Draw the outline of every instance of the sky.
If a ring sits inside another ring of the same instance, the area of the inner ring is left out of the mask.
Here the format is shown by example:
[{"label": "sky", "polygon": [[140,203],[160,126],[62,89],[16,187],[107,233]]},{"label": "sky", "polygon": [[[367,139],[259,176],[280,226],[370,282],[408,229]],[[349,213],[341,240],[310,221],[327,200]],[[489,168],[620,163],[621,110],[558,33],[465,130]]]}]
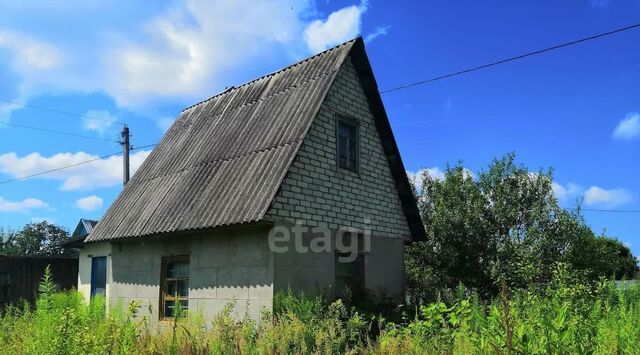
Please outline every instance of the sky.
[{"label": "sky", "polygon": [[[406,1],[278,0],[267,2],[253,0],[99,1],[17,1],[0,0],[0,182],[119,152],[118,140],[122,122],[131,128],[133,148],[157,143],[181,110],[226,88],[268,73],[359,35],[363,36],[380,90],[384,90],[640,22],[640,0],[504,1]],[[563,207],[574,207],[579,200],[584,208],[610,211],[584,212],[587,223],[598,233],[604,232],[621,240],[640,256],[640,213],[614,212],[621,210],[640,210],[640,28],[473,73],[382,95],[406,169],[412,174],[427,169],[436,176],[459,161],[473,173],[487,167],[492,159],[515,151],[518,161],[533,170],[554,168],[554,191]],[[122,189],[122,162],[118,155],[30,179],[0,184],[0,227],[17,228],[29,222],[46,220],[72,230],[81,217],[99,219]],[[131,163],[134,171],[150,152],[151,147],[132,150]],[[14,126],[32,126],[84,136],[61,135]]]}]

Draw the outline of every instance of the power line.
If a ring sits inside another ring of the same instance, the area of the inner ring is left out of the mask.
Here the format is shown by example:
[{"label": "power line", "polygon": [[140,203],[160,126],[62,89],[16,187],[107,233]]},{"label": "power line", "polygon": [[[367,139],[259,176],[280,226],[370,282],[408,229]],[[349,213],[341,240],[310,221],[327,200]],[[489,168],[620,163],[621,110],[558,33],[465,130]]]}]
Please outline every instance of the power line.
[{"label": "power line", "polygon": [[597,39],[640,27],[640,23],[631,25],[610,31],[568,42],[553,46],[519,55],[494,62],[470,68],[424,80],[406,84],[393,88],[382,91],[380,91],[380,94],[390,93],[396,91],[445,79],[480,70],[518,60],[558,49]]},{"label": "power line", "polygon": [[[598,212],[617,213],[640,213],[640,210],[624,210],[604,209],[592,209],[580,208],[581,211],[594,212]],[[575,208],[571,208],[574,210],[575,210]]]},{"label": "power line", "polygon": [[[379,92],[381,94],[388,93],[449,78],[518,60],[566,47],[601,38],[633,29],[640,28],[640,23],[632,25],[572,41],[515,56],[494,62],[462,70],[432,78],[403,85]],[[124,123],[118,121],[92,117],[75,113],[17,102],[0,98],[0,101],[28,108],[46,111],[93,120],[124,125]],[[0,181],[1,184],[22,180],[81,165],[120,154],[120,152],[117,152],[82,162],[58,168],[8,180]],[[105,140],[101,138],[85,136],[72,133],[57,131],[43,128],[7,123],[2,123],[12,126],[38,130],[90,139]],[[593,209],[581,209],[582,211],[597,212],[640,213],[640,210],[615,210]],[[141,149],[157,145],[151,144],[131,149]]]},{"label": "power line", "polygon": [[90,163],[99,160],[120,154],[120,152],[116,152],[118,153],[113,153],[81,162],[65,166],[53,169],[32,174],[16,178],[0,181],[0,184],[3,184],[22,180],[42,175],[62,170]]},{"label": "power line", "polygon": [[119,143],[116,140],[84,135],[68,132],[59,131],[51,129],[39,127],[25,125],[8,122],[0,122],[0,124],[8,126],[29,129],[46,132],[51,133],[76,137],[80,138],[96,140],[110,142],[114,142]]},{"label": "power line", "polygon": [[[508,58],[494,62],[466,69],[424,80],[406,84],[393,88],[381,91],[378,93],[383,94],[401,90],[415,86],[421,85],[472,72],[503,64],[566,47],[608,36],[640,27],[640,23],[631,25],[606,32],[568,42]],[[41,110],[70,116],[79,117],[87,119],[112,123],[124,125],[124,123],[114,120],[103,119],[66,111],[28,104],[0,98],[0,101],[11,104],[33,109]]]},{"label": "power line", "polygon": [[[24,180],[30,178],[43,175],[54,172],[78,166],[90,163],[96,161],[114,156],[121,154],[121,152],[116,152],[109,154],[105,155],[95,158],[81,162],[57,168],[28,175],[16,178],[0,181],[0,184],[4,184],[16,181]],[[640,213],[640,210],[623,210],[605,209],[601,209],[579,208],[580,211],[594,212],[617,213]],[[159,143],[154,143],[131,148],[131,150],[137,150],[152,147],[157,145]],[[578,210],[578,208],[570,208],[568,207],[564,209],[574,210]]]},{"label": "power line", "polygon": [[[17,181],[28,179],[34,177],[43,175],[78,166],[90,163],[96,161],[114,156],[121,154],[121,152],[116,152],[91,159],[73,164],[61,167],[32,174],[16,178],[0,181],[0,184],[4,184]],[[143,149],[157,145],[158,144],[150,144],[132,148],[131,150]]]},{"label": "power line", "polygon": [[155,146],[159,143],[155,143],[153,144],[149,144],[141,146],[135,147],[132,146],[131,150],[135,150],[142,149]]},{"label": "power line", "polygon": [[64,115],[78,117],[93,120],[111,123],[116,124],[124,125],[125,124],[116,120],[112,120],[94,117],[80,114],[61,110],[48,108],[46,107],[33,105],[14,101],[0,98],[0,101],[11,104],[27,108],[35,109],[45,111],[56,113]]}]

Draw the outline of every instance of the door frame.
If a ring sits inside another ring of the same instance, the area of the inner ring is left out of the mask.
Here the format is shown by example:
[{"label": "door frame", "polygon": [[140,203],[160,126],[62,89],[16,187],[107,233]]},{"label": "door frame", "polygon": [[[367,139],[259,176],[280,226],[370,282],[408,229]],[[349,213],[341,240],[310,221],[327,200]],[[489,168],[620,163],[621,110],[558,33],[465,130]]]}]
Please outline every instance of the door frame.
[{"label": "door frame", "polygon": [[96,289],[96,282],[95,284],[96,278],[96,261],[99,260],[104,260],[104,266],[105,270],[104,274],[105,282],[104,281],[105,287],[105,292],[106,294],[107,276],[107,257],[105,256],[99,256],[97,257],[92,257],[91,260],[91,269],[90,292],[90,297],[94,297]]}]

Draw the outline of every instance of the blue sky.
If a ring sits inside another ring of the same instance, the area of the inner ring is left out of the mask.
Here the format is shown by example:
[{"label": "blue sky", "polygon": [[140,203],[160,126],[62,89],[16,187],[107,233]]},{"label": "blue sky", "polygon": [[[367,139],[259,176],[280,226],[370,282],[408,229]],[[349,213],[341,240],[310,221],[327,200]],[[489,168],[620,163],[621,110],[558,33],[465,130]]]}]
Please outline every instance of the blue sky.
[{"label": "blue sky", "polygon": [[[0,0],[0,101],[0,122],[35,126],[106,139],[102,141],[53,134],[0,125],[0,181],[117,152],[119,125],[9,104],[7,100],[127,123],[131,128],[134,147],[157,142],[180,110],[229,86],[235,85],[272,71],[360,34],[367,39],[367,50],[381,90],[639,22],[640,0],[508,1],[418,1],[414,2],[278,0],[264,3],[248,0],[208,2],[203,0],[136,2],[91,0],[20,2]],[[492,158],[516,151],[519,161],[533,169],[554,167],[556,193],[563,206],[572,206],[582,197],[586,208],[613,210],[640,210],[639,162],[640,140],[640,29],[466,75],[384,95],[384,101],[407,169],[412,172],[427,169],[438,176],[447,164],[462,161],[472,172],[484,168]],[[46,219],[72,230],[79,217],[99,218],[121,189],[121,162],[119,156],[40,177],[0,185],[0,226],[18,227],[31,221]],[[597,233],[604,230],[628,244],[640,255],[640,213],[585,212],[587,221]],[[132,163],[137,167],[149,151],[143,149],[133,152]]]}]

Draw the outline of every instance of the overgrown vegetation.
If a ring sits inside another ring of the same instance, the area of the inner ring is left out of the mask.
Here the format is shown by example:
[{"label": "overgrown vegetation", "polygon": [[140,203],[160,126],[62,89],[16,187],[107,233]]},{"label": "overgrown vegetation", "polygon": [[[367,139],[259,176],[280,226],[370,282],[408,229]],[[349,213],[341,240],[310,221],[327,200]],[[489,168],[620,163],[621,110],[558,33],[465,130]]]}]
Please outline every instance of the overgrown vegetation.
[{"label": "overgrown vegetation", "polygon": [[197,314],[190,314],[181,320],[157,329],[146,319],[137,315],[139,304],[131,303],[125,310],[111,309],[106,313],[104,299],[96,298],[89,304],[85,304],[77,292],[55,293],[49,277],[44,279],[42,291],[34,309],[26,305],[5,309],[0,316],[0,354],[64,354],[75,353],[98,354],[232,354],[301,353],[350,354],[371,353],[389,354],[412,353],[497,353],[502,354],[525,353],[571,353],[604,354],[635,353],[640,339],[640,286],[617,287],[611,282],[585,284],[565,266],[559,265],[552,273],[552,281],[542,289],[508,289],[504,283],[498,296],[492,302],[484,302],[474,293],[459,287],[451,303],[433,302],[403,313],[400,322],[391,322],[375,315],[365,315],[340,300],[330,302],[321,297],[297,297],[290,293],[277,295],[273,314],[265,313],[259,323],[247,318],[238,320],[233,315],[233,304],[229,304],[218,316],[208,322]]},{"label": "overgrown vegetation", "polygon": [[430,176],[426,170],[415,184],[418,204],[427,232],[426,241],[412,244],[407,251],[407,280],[414,303],[450,298],[455,288],[460,284],[477,291],[484,300],[498,296],[503,282],[511,288],[523,289],[546,286],[551,280],[553,271],[559,263],[568,266],[586,282],[593,282],[601,277],[609,279],[633,279],[638,273],[638,262],[627,246],[615,239],[604,235],[597,236],[585,222],[580,211],[580,200],[575,210],[566,210],[559,205],[554,193],[552,170],[534,172],[516,163],[514,154],[494,160],[487,169],[475,176],[460,164],[447,168],[443,179]]}]

